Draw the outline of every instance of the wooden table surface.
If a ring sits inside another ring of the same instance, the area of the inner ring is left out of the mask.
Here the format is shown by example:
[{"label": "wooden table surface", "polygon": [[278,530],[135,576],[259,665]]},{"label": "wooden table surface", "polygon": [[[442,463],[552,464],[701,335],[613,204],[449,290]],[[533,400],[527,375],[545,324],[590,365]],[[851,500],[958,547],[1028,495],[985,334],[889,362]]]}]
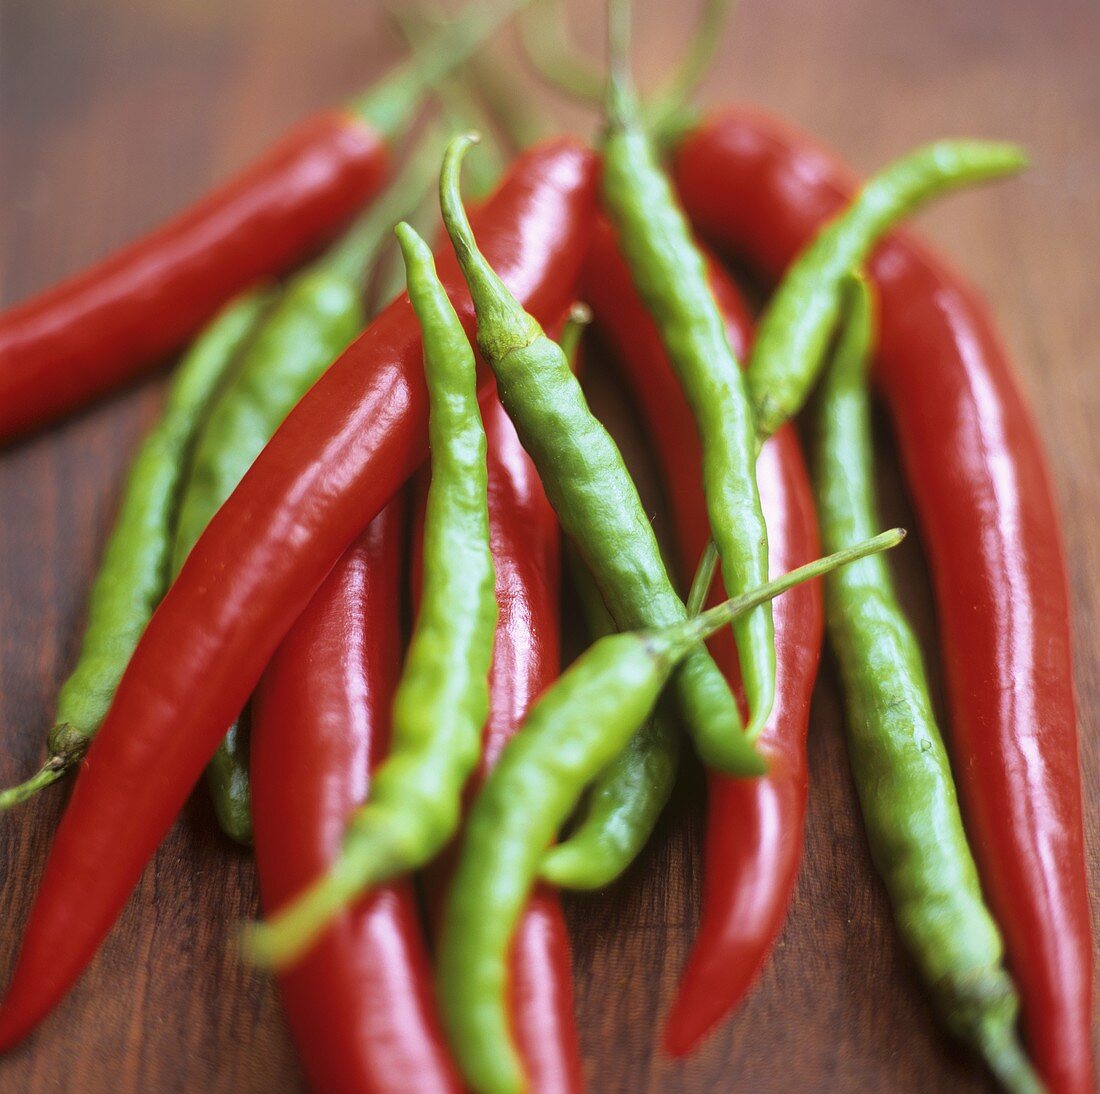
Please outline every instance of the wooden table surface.
[{"label": "wooden table surface", "polygon": [[[990,295],[1046,440],[1065,518],[1074,602],[1092,883],[1100,879],[1100,748],[1092,728],[1100,694],[1100,536],[1097,258],[1100,248],[1100,6],[1092,0],[835,0],[746,0],[704,98],[753,98],[789,114],[822,135],[864,171],[929,136],[959,133],[1014,137],[1029,146],[1035,166],[1020,182],[953,199],[926,218],[926,229]],[[95,259],[169,214],[248,159],[302,114],[348,95],[398,54],[376,0],[4,0],[0,13],[0,192],[3,196],[0,300],[10,303]],[[645,860],[608,894],[570,901],[581,1038],[592,1091],[983,1090],[987,1077],[940,1030],[892,928],[883,889],[872,871],[846,766],[834,666],[825,658],[811,729],[812,793],[804,863],[788,922],[761,980],[743,1007],[687,1063],[672,1063],[653,1048],[697,921],[700,829],[698,772],[690,776]],[[4,1091],[295,1091],[303,1085],[270,979],[239,966],[226,949],[226,925],[256,912],[252,860],[221,839],[202,794],[195,794],[88,973],[36,1036],[0,1063]],[[134,445],[156,416],[162,382],[152,380],[0,455],[0,782],[11,783],[38,763],[57,688],[76,655],[85,598]],[[0,821],[4,906],[0,974],[5,979],[64,795],[54,792]],[[638,71],[657,74],[687,33],[686,4],[640,0]],[[932,606],[915,544],[900,561],[905,596],[933,656]],[[883,443],[885,517],[905,521],[908,513],[887,440]],[[577,40],[597,50],[601,4],[574,5]],[[614,392],[605,388],[599,401],[616,417]],[[592,124],[584,113],[563,111],[570,124]]]}]

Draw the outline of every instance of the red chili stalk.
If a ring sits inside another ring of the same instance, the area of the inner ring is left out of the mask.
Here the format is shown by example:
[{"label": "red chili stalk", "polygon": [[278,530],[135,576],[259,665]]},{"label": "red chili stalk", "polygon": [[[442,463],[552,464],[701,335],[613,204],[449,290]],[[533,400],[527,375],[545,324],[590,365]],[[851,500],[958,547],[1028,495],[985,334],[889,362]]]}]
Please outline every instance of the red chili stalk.
[{"label": "red chili stalk", "polygon": [[[392,699],[402,663],[400,585],[405,554],[405,506],[399,496],[383,510],[334,568],[280,646],[262,680],[253,704],[251,782],[256,857],[265,911],[275,910],[326,870],[339,853],[348,816],[367,798],[371,772],[388,749]],[[334,1094],[404,1094],[413,1089],[431,1094],[461,1091],[435,1014],[431,968],[411,882],[403,881],[384,886],[338,916],[306,958],[278,978],[285,1012],[311,1087]]]},{"label": "red chili stalk", "polygon": [[[684,1054],[743,998],[760,970],[785,920],[801,857],[808,787],[805,745],[811,697],[821,648],[824,611],[818,582],[800,586],[774,603],[777,655],[777,700],[759,742],[768,762],[768,776],[746,781],[709,773],[702,915],[698,934],[666,1032],[665,1046],[674,1055]],[[597,329],[614,353],[614,361],[643,417],[669,502],[683,580],[688,584],[710,535],[702,487],[700,450],[693,418],[663,348],[658,331],[633,286],[608,224],[599,224],[586,268],[584,297],[592,306]],[[765,445],[756,469],[769,536],[769,568],[773,577],[817,558],[819,545],[812,489],[794,429],[786,426]],[[751,334],[750,321],[735,285],[715,261],[708,262],[708,275],[735,353],[744,361]],[[723,632],[710,643],[716,660],[733,684],[739,683],[736,650],[729,632]]]},{"label": "red chili stalk", "polygon": [[[490,678],[490,708],[479,764],[466,790],[471,800],[539,694],[557,678],[560,665],[559,623],[560,533],[555,513],[546,498],[540,478],[492,388],[480,398],[487,440],[490,531],[499,614]],[[559,899],[553,889],[541,885],[535,892],[518,927],[512,953],[510,996],[512,1021],[532,1094],[573,1094],[584,1088],[574,1019],[570,947]],[[428,871],[429,908],[437,921],[455,864],[452,851]],[[419,575],[423,505],[417,521],[415,575]]]},{"label": "red chili stalk", "polygon": [[[205,531],[149,624],[86,758],[56,835],[8,994],[0,1011],[0,1051],[19,1041],[52,1008],[92,957],[230,722],[244,704],[277,647],[340,556],[426,456],[427,393],[423,382],[419,326],[405,296],[382,313],[300,402]],[[524,308],[546,321],[559,316],[572,299],[594,219],[596,156],[572,139],[544,143],[521,156],[477,218],[478,242]],[[472,305],[452,253],[439,258],[439,272],[471,336],[475,325]]]},{"label": "red chili stalk", "polygon": [[[931,252],[900,232],[879,248],[870,266],[881,303],[881,331],[874,379],[891,412],[934,579],[950,714],[949,747],[983,887],[1004,934],[1010,967],[1022,994],[1024,1026],[1031,1052],[1050,1090],[1083,1094],[1093,1089],[1091,1052],[1092,946],[1086,883],[1066,573],[1059,521],[1042,446],[986,307],[974,290]],[[828,151],[785,125],[757,114],[733,110],[717,115],[691,134],[677,152],[676,173],[684,202],[700,230],[772,278],[852,195],[856,180]]]}]

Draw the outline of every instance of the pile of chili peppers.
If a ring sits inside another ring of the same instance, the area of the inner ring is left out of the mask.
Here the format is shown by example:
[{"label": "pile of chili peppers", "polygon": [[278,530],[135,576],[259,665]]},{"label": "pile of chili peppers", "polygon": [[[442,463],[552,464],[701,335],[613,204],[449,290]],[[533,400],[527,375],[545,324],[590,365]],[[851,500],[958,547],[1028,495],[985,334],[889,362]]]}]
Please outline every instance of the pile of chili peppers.
[{"label": "pile of chili peppers", "polygon": [[[406,20],[412,58],[347,109],[309,121],[243,174],[131,247],[0,316],[0,439],[9,443],[146,372],[186,342],[158,422],[138,452],[90,599],[81,657],[61,691],[42,769],[0,796],[9,809],[78,768],[0,1012],[0,1050],[27,1037],[85,969],[204,769],[222,828],[255,851],[266,918],[240,937],[242,959],[277,968],[286,1014],[311,1083],[320,1091],[577,1091],[584,1085],[573,1023],[569,944],[556,891],[610,885],[644,849],[690,747],[708,769],[703,919],[666,1027],[666,1050],[685,1055],[750,991],[783,923],[798,871],[808,790],[805,736],[825,624],[848,701],[848,752],[872,856],[931,1004],[1008,1091],[1091,1091],[1091,960],[1064,553],[1043,450],[991,321],[977,293],[897,223],[945,191],[1013,174],[1025,165],[1015,145],[947,139],[919,148],[860,185],[827,150],[773,117],[740,106],[697,117],[687,103],[712,54],[726,3],[708,0],[698,40],[662,92],[643,103],[629,76],[629,3],[610,0],[607,74],[570,56],[545,3],[521,16],[529,59],[546,78],[605,109],[599,140],[547,137],[472,56],[522,1],[511,0],[431,26]],[[892,418],[934,581],[949,710],[938,726],[917,639],[895,595],[886,556],[905,534],[878,530],[868,374]],[[660,544],[619,447],[584,397],[589,322],[647,429],[671,513],[672,543]],[[592,646],[560,672],[561,535]],[[774,289],[755,324],[719,256],[732,258]],[[814,447],[810,473],[792,420],[801,414]],[[412,127],[404,167],[391,171],[394,144]],[[436,100],[443,120],[410,126]],[[414,620],[405,642],[404,584]]]}]

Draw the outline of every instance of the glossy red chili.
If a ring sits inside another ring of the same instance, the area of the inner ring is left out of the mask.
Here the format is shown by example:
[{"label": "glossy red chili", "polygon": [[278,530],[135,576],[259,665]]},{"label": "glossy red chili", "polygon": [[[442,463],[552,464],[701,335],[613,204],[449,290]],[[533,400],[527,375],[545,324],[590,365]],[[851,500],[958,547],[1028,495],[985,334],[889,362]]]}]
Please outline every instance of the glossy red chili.
[{"label": "glossy red chili", "polygon": [[[776,702],[759,742],[768,763],[768,776],[745,781],[708,772],[703,901],[699,930],[666,1031],[665,1044],[670,1053],[684,1054],[741,1000],[754,981],[783,925],[801,858],[808,788],[806,742],[810,704],[822,643],[823,613],[820,582],[798,587],[774,602],[777,658]],[[587,261],[584,286],[598,328],[643,418],[668,499],[683,581],[687,584],[711,534],[702,491],[701,454],[693,417],[664,352],[658,331],[634,289],[608,224],[600,223]],[[773,577],[817,558],[819,545],[812,490],[795,431],[788,425],[766,444],[757,463],[757,476],[769,537],[769,569]],[[744,303],[728,275],[712,259],[707,266],[711,289],[726,320],[727,334],[739,359],[744,360],[752,332]],[[728,630],[711,641],[714,658],[732,682],[738,682],[737,656]]]},{"label": "glossy red chili", "polygon": [[[333,565],[426,456],[427,396],[423,380],[419,326],[404,295],[382,313],[298,404],[205,531],[147,628],[86,759],[55,838],[12,982],[0,1012],[0,1050],[23,1037],[60,998],[93,955],[234,715],[240,711],[277,647]],[[591,234],[595,205],[595,155],[581,143],[565,138],[539,145],[519,158],[477,218],[478,239],[490,260],[525,307],[545,321],[559,316],[571,300]],[[452,254],[439,258],[439,272],[472,336],[474,310]]]},{"label": "glossy red chili", "polygon": [[[480,399],[487,441],[490,532],[499,615],[490,674],[490,708],[479,764],[466,792],[472,798],[539,694],[558,677],[560,662],[559,632],[560,536],[557,518],[544,493],[541,480],[493,389]],[[510,996],[512,1019],[532,1094],[567,1094],[584,1088],[574,1019],[570,946],[558,895],[550,887],[540,886],[535,892],[518,926],[512,953]],[[453,853],[449,853],[427,874],[433,919],[440,910],[453,867]]]},{"label": "glossy red chili", "polygon": [[327,238],[378,188],[388,167],[388,151],[384,136],[348,112],[317,115],[292,131],[255,163],[178,216],[108,258],[0,315],[0,442],[11,439],[79,407],[131,379],[173,352],[229,298],[262,277],[280,274]]},{"label": "glossy red chili", "polygon": [[[1066,572],[1060,525],[1042,445],[984,302],[964,280],[913,238],[898,232],[879,248],[870,266],[881,304],[881,325],[874,379],[890,410],[934,579],[950,718],[948,742],[982,884],[1005,938],[1009,964],[1022,996],[1024,1028],[1034,1060],[1051,1091],[1083,1093],[1093,1089],[1091,1052],[1092,946],[1086,883]],[[826,218],[851,197],[857,181],[826,149],[781,123],[746,110],[720,113],[695,130],[677,151],[676,176],[686,205],[700,230],[774,279]]]},{"label": "glossy red chili", "polygon": [[[334,568],[280,646],[254,695],[251,744],[251,784],[255,850],[264,909],[276,909],[324,871],[339,853],[348,817],[367,797],[371,772],[388,748],[392,699],[401,667],[401,582],[406,544],[405,507],[399,496],[383,510]],[[338,916],[306,958],[279,977],[283,1007],[312,1088],[334,1094],[403,1094],[413,1089],[430,1094],[461,1091],[435,1014],[431,969],[412,883],[403,881],[382,887]]]}]

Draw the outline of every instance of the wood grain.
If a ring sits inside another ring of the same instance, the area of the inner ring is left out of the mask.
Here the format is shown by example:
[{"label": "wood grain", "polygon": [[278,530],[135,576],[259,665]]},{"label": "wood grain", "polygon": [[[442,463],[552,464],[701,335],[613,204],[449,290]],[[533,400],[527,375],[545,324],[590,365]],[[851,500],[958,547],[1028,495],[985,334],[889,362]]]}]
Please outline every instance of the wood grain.
[{"label": "wood grain", "polygon": [[[1100,537],[1095,536],[1100,460],[1096,256],[1100,251],[1100,6],[1090,0],[876,0],[745,2],[704,97],[758,99],[816,131],[864,170],[929,136],[956,133],[1009,136],[1029,146],[1036,166],[1019,183],[944,203],[924,224],[991,298],[1045,436],[1064,513],[1074,598],[1089,848],[1094,888],[1100,880],[1100,752],[1091,717],[1100,702]],[[0,12],[0,193],[3,197],[0,299],[9,303],[96,258],[170,213],[245,161],[299,116],[349,94],[398,54],[374,0],[235,0],[5,0]],[[893,932],[882,888],[872,872],[846,766],[834,669],[826,659],[816,699],[810,745],[813,782],[806,855],[791,915],[761,982],[741,1010],[684,1065],[668,1061],[653,1048],[696,922],[701,778],[690,771],[645,861],[605,895],[570,901],[582,1046],[592,1091],[951,1091],[988,1089],[987,1076],[942,1035]],[[296,1091],[302,1084],[271,982],[240,967],[226,949],[226,924],[256,910],[252,861],[220,838],[204,799],[196,793],[89,972],[35,1038],[0,1062],[0,1089],[15,1091]],[[134,445],[157,411],[161,382],[153,380],[0,456],[0,781],[12,781],[35,765],[58,685],[75,657],[84,600]],[[0,857],[5,901],[0,970],[5,979],[62,799],[57,793],[0,821]],[[689,30],[681,3],[639,0],[638,71],[656,78]],[[903,561],[903,589],[934,662],[933,609],[917,550],[908,550]],[[904,490],[884,431],[882,488],[888,519],[908,521]],[[596,401],[616,421],[645,478],[643,452],[608,380],[600,380]],[[576,41],[598,52],[600,4],[575,4]],[[591,116],[562,106],[565,122],[591,128]]]}]

